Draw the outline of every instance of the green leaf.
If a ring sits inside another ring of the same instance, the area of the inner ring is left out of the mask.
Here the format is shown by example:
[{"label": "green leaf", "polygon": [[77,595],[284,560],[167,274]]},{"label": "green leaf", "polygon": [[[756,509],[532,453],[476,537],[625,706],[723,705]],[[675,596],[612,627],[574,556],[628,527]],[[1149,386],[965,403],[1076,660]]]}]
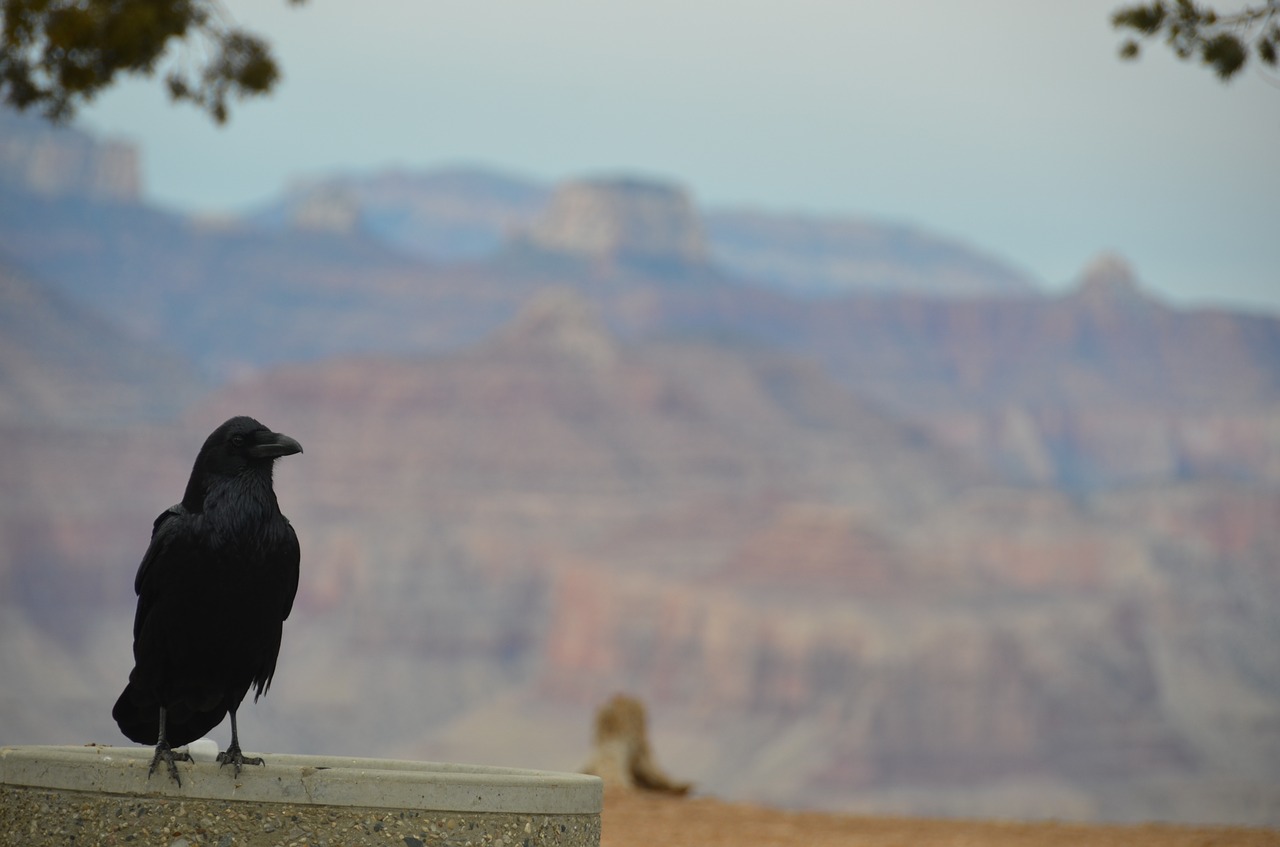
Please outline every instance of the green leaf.
[{"label": "green leaf", "polygon": [[1167,12],[1162,2],[1156,2],[1148,6],[1139,5],[1121,8],[1112,15],[1112,23],[1114,27],[1135,29],[1147,35],[1154,34],[1163,25]]},{"label": "green leaf", "polygon": [[1273,66],[1277,65],[1277,52],[1275,42],[1263,38],[1257,44],[1257,49],[1260,59],[1267,64]]},{"label": "green leaf", "polygon": [[1204,42],[1201,51],[1203,61],[1212,66],[1219,77],[1224,81],[1229,79],[1242,68],[1247,58],[1247,52],[1243,43],[1234,35],[1222,33]]}]

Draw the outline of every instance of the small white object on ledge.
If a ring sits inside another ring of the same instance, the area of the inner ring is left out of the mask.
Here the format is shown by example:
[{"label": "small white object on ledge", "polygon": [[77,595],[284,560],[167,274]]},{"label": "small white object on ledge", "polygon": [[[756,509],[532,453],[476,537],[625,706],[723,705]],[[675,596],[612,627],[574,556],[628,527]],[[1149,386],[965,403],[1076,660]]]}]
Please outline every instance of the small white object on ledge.
[{"label": "small white object on ledge", "polygon": [[212,763],[216,761],[219,750],[218,744],[215,740],[208,738],[202,738],[187,745],[187,751],[194,762]]}]

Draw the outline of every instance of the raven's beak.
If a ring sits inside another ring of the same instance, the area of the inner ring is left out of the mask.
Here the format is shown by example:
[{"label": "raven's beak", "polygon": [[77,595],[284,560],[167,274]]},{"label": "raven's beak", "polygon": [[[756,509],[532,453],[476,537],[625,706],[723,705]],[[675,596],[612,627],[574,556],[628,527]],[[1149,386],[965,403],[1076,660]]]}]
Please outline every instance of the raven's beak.
[{"label": "raven's beak", "polygon": [[253,446],[249,448],[248,453],[254,458],[275,458],[303,452],[301,444],[296,440],[284,434],[270,431],[255,433]]}]

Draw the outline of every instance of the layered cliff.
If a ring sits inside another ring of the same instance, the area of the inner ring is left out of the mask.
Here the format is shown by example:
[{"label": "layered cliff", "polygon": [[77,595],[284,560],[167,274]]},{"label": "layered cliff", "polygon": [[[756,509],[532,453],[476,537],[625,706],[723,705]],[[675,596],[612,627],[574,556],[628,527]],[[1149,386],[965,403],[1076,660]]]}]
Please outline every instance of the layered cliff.
[{"label": "layered cliff", "polygon": [[72,197],[117,203],[137,203],[141,194],[141,175],[137,146],[121,140],[99,140],[85,133],[70,128],[50,126],[43,118],[13,112],[6,108],[0,108],[0,188],[20,191],[42,197]]},{"label": "layered cliff", "polygon": [[662,183],[632,179],[572,180],[556,188],[547,207],[518,239],[518,244],[527,249],[592,260],[636,265],[657,270],[674,270],[705,265],[707,258],[707,244],[701,221],[687,194],[678,187]]},{"label": "layered cliff", "polygon": [[139,339],[0,261],[0,425],[53,426],[107,426],[174,418],[207,388],[206,380],[191,363],[172,350]]}]

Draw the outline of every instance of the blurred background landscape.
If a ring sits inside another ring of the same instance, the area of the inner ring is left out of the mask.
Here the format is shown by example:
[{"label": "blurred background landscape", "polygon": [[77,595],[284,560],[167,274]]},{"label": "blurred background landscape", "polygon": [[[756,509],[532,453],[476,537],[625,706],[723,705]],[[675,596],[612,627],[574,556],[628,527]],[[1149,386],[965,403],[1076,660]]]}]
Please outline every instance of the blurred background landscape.
[{"label": "blurred background landscape", "polygon": [[[618,691],[647,705],[656,757],[673,777],[733,803],[918,816],[1280,824],[1280,166],[1280,82],[1260,51],[1229,84],[1151,38],[1137,63],[1120,62],[1115,0],[726,4],[665,0],[303,3],[222,0],[189,5],[216,34],[241,25],[265,39],[282,72],[264,101],[230,99],[229,123],[167,98],[166,72],[194,80],[220,54],[207,39],[168,50],[150,80],[114,79],[66,124],[0,111],[0,744],[126,743],[108,714],[131,666],[132,580],[155,516],[179,498],[199,444],[228,415],[251,414],[306,446],[276,467],[276,491],[303,544],[303,578],[271,695],[239,714],[246,750],[445,760],[573,771],[588,758],[594,709]],[[234,613],[191,598],[192,626],[235,626]]]},{"label": "blurred background landscape", "polygon": [[[276,490],[303,543],[303,577],[271,695],[240,713],[246,748],[575,769],[587,755],[593,708],[620,690],[648,704],[657,755],[671,772],[722,798],[792,807],[939,815],[1280,824],[1280,317],[1266,310],[1174,305],[1155,293],[1121,254],[1101,253],[1055,291],[998,256],[919,227],[859,218],[703,207],[678,180],[593,173],[551,183],[485,167],[386,170],[308,178],[237,216],[184,214],[149,203],[141,184],[145,150],[122,140],[3,113],[0,128],[0,743],[124,743],[108,713],[131,665],[132,579],[154,516],[177,499],[203,436],[230,414],[248,413],[302,441],[306,453],[278,464]],[[234,626],[234,616],[192,600],[193,626]]]}]

